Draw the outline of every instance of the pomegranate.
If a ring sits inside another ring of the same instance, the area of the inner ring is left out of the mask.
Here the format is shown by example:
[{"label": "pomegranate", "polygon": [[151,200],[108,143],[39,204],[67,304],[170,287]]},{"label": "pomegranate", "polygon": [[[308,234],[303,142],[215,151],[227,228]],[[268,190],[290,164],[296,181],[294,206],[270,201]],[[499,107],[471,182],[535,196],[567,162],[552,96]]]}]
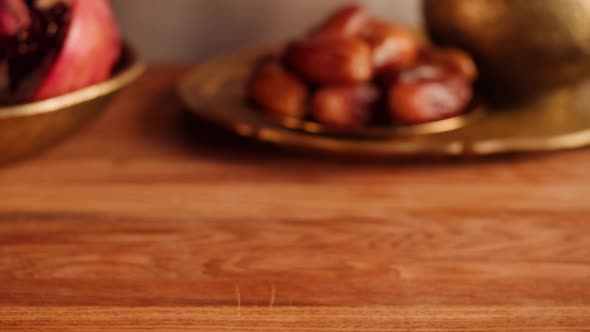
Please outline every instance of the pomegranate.
[{"label": "pomegranate", "polygon": [[5,0],[0,2],[0,35],[15,35],[20,29],[28,27],[30,24],[30,16],[26,4],[21,0]]},{"label": "pomegranate", "polygon": [[0,103],[11,103],[42,100],[89,86],[109,78],[121,52],[121,38],[116,21],[108,0],[0,0]]}]

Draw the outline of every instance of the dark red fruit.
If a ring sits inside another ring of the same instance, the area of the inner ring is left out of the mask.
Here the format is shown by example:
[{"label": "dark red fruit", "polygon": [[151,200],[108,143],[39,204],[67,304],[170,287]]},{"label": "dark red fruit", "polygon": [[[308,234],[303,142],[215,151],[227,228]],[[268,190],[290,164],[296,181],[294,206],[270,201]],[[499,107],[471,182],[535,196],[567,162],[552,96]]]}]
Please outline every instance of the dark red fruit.
[{"label": "dark red fruit", "polygon": [[427,61],[450,67],[462,74],[469,80],[473,82],[477,79],[479,74],[478,71],[477,66],[471,56],[462,50],[455,48],[443,48],[439,49],[431,49],[425,50],[422,57]]},{"label": "dark red fruit", "polygon": [[369,23],[365,33],[365,37],[372,49],[373,55],[372,54],[373,65],[377,73],[381,73],[385,71],[399,71],[408,68],[416,63],[419,53],[419,46],[415,37],[408,31],[392,24],[376,21]]},{"label": "dark red fruit", "polygon": [[369,81],[373,77],[372,62],[372,55],[371,50],[368,44],[359,38],[337,37],[327,37],[302,40],[290,44],[286,52],[286,63],[305,79],[317,84],[350,84],[363,83]]},{"label": "dark red fruit", "polygon": [[72,0],[72,6],[71,21],[61,50],[38,90],[34,93],[33,100],[39,100],[52,97],[92,85],[108,79],[121,53],[121,39],[116,20],[108,0]]},{"label": "dark red fruit", "polygon": [[378,89],[370,85],[350,85],[348,86],[333,86],[325,87],[317,91],[312,100],[312,116],[320,123],[331,128],[349,129],[360,128],[368,124],[372,116],[372,109],[375,105],[379,97]]},{"label": "dark red fruit", "polygon": [[389,108],[392,118],[401,123],[408,124],[420,124],[449,118],[465,112],[473,97],[470,81],[461,74],[442,66],[434,65],[423,65],[401,73],[397,81],[389,88]]},{"label": "dark red fruit", "polygon": [[0,0],[0,85],[0,103],[13,103],[40,100],[56,96],[95,84],[109,78],[121,52],[121,41],[117,25],[108,0],[46,0],[40,1]]},{"label": "dark red fruit", "polygon": [[247,94],[250,100],[261,106],[266,112],[272,115],[302,118],[306,115],[306,103],[308,96],[308,90],[304,83],[295,76],[289,72],[277,61],[270,59],[264,61],[259,64],[247,88]]},{"label": "dark red fruit", "polygon": [[0,36],[13,36],[17,34],[19,30],[27,28],[31,24],[31,19],[28,8],[23,0],[0,0]]},{"label": "dark red fruit", "polygon": [[369,13],[365,8],[355,5],[345,7],[335,13],[329,17],[317,28],[312,32],[312,37],[355,37],[360,36],[365,29],[371,18]]}]

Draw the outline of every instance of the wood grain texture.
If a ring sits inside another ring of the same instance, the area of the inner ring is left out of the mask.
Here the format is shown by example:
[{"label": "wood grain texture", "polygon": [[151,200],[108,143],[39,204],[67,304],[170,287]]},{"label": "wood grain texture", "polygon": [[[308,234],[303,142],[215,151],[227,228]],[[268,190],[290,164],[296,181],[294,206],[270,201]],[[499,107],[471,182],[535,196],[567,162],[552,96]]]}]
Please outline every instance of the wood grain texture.
[{"label": "wood grain texture", "polygon": [[562,307],[549,309],[541,307],[523,309],[519,307],[460,307],[444,308],[380,306],[372,307],[282,307],[278,308],[258,307],[248,307],[242,308],[217,306],[211,307],[194,308],[181,307],[173,308],[152,307],[148,308],[94,307],[45,308],[25,307],[10,308],[5,312],[4,327],[3,331],[101,331],[110,330],[123,332],[153,330],[153,326],[160,326],[162,331],[193,331],[198,330],[215,332],[222,331],[390,331],[396,332],[413,331],[454,332],[463,331],[585,331],[590,323],[590,309],[583,307]]},{"label": "wood grain texture", "polygon": [[[471,160],[376,162],[332,160],[318,156],[284,153],[273,147],[245,141],[189,118],[175,97],[175,84],[188,68],[152,68],[145,77],[121,95],[99,121],[64,144],[34,160],[5,167],[0,172],[0,330],[93,331],[110,327],[117,331],[150,330],[154,331],[254,329],[262,330],[449,331],[590,330],[590,182],[588,150],[546,155]],[[240,318],[235,317],[239,302]]]}]

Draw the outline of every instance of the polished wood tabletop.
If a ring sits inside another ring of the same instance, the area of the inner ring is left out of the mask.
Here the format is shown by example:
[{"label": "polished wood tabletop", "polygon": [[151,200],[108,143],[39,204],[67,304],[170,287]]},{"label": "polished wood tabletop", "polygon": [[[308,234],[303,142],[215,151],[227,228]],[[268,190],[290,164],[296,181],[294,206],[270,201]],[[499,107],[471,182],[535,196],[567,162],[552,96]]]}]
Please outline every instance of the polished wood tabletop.
[{"label": "polished wood tabletop", "polygon": [[174,87],[189,67],[152,67],[144,77],[117,97],[100,119],[64,143],[36,158],[0,168],[0,331],[8,331],[436,331],[590,331],[590,150],[527,156],[509,156],[479,160],[404,160],[384,162],[339,159],[291,152],[245,140],[191,118],[177,99]]}]

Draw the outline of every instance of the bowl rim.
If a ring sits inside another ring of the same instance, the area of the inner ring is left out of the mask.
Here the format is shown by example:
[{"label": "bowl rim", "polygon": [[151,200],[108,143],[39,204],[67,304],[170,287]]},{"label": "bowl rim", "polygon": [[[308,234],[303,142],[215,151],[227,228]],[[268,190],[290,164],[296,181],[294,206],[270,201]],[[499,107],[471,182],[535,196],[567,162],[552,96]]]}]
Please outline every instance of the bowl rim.
[{"label": "bowl rim", "polygon": [[127,58],[122,68],[109,79],[105,81],[68,93],[62,95],[39,101],[8,106],[0,107],[0,119],[20,117],[28,116],[52,112],[96,99],[109,94],[120,89],[129,84],[141,75],[145,70],[146,66],[139,58],[134,48],[127,42],[123,42],[123,54],[127,54]]}]

